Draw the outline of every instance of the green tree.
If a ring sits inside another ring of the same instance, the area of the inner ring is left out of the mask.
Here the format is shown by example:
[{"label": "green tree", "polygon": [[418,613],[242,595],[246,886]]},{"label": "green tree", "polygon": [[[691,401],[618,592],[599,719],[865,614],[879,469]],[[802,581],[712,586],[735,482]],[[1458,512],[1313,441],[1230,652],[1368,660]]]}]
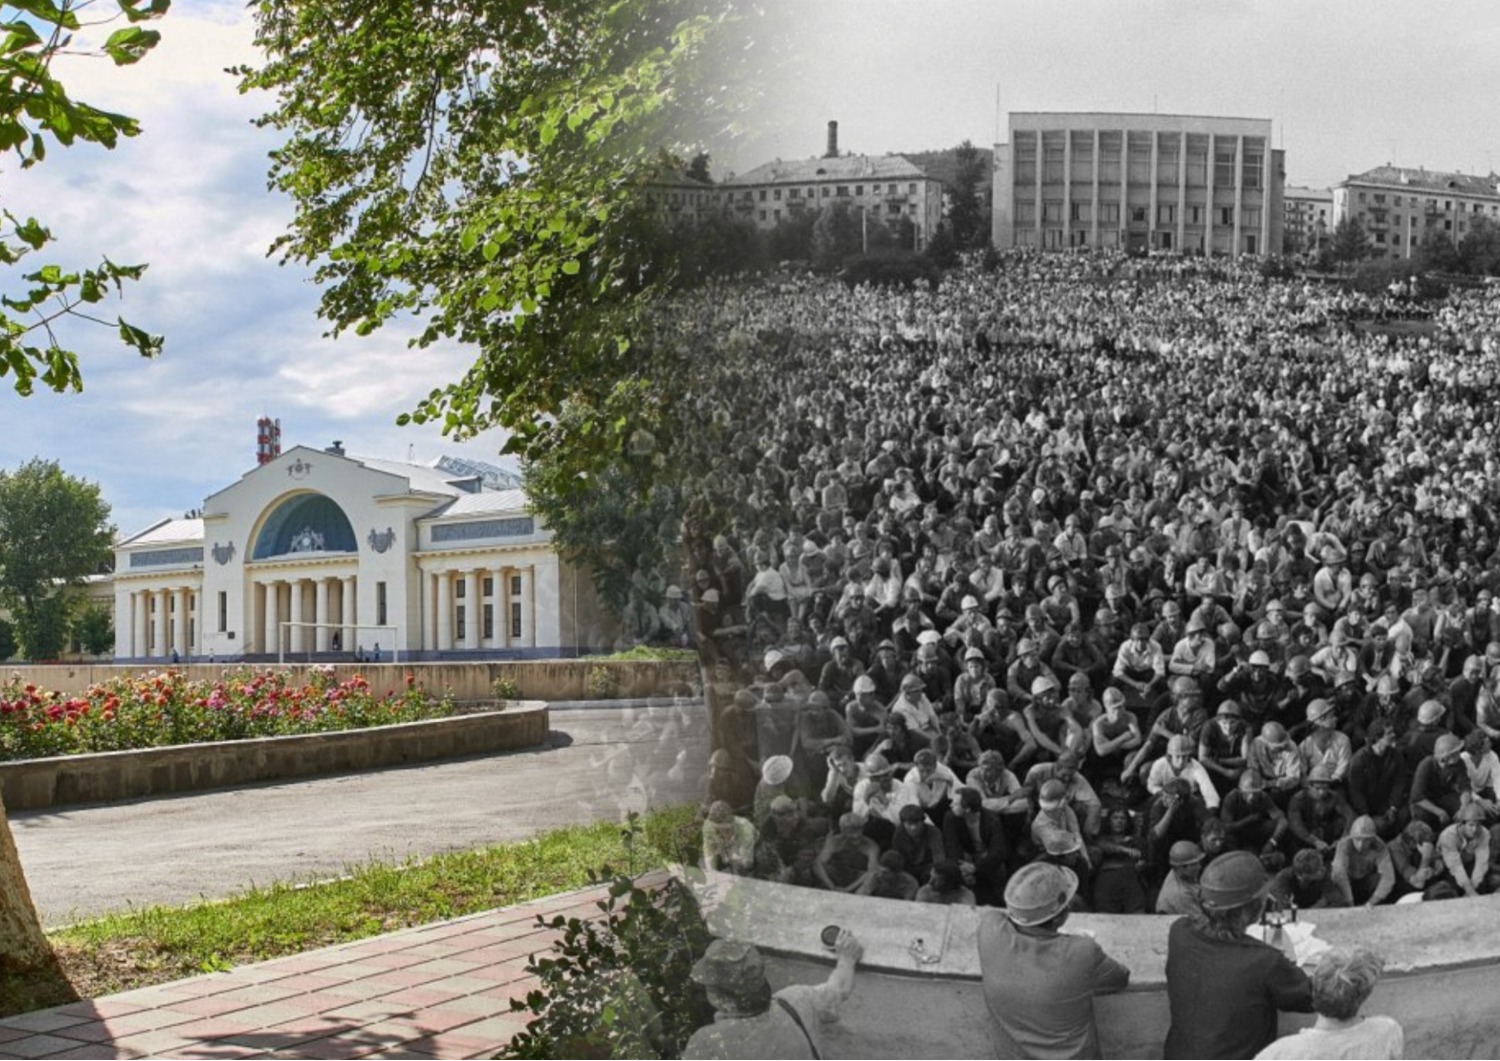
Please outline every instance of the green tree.
[{"label": "green tree", "polygon": [[1373,246],[1359,217],[1347,216],[1338,222],[1333,234],[1330,249],[1330,257],[1334,262],[1351,265],[1364,260],[1373,253]]},{"label": "green tree", "polygon": [[[137,121],[72,99],[50,70],[55,56],[75,51],[76,34],[107,22],[123,19],[126,24],[111,33],[96,52],[121,66],[139,61],[157,42],[160,34],[137,24],[164,15],[171,0],[113,0],[111,17],[86,20],[79,13],[93,6],[92,0],[17,0],[0,7],[0,151],[11,152],[23,170],[43,162],[50,145],[69,146],[82,141],[113,149],[120,138],[139,134]],[[120,265],[105,258],[95,267],[80,269],[37,261],[38,254],[55,238],[37,217],[21,218],[0,207],[0,266],[10,270],[6,293],[0,297],[0,376],[8,375],[17,394],[30,395],[37,381],[56,392],[82,390],[82,376],[76,354],[65,346],[63,324],[80,320],[117,329],[122,342],[148,358],[160,352],[163,340],[117,317],[113,322],[100,316],[98,307],[109,295],[143,274],[145,265]]]},{"label": "green tree", "polygon": [[84,609],[74,620],[74,632],[83,651],[90,655],[98,657],[112,652],[115,644],[115,632],[113,628],[111,611],[106,607],[95,604]]},{"label": "green tree", "polygon": [[0,661],[8,660],[15,655],[18,647],[15,638],[13,625],[7,620],[0,618]]},{"label": "green tree", "polygon": [[[163,16],[171,0],[108,0],[99,7],[114,10],[112,17],[85,22],[79,15],[93,0],[17,0],[0,7],[0,150],[11,151],[23,169],[43,162],[50,145],[71,146],[82,141],[112,148],[120,137],[139,134],[136,121],[72,99],[51,71],[53,58],[75,47],[76,34],[117,18],[126,23],[111,32],[97,51],[120,66],[136,62],[156,44],[160,34],[139,24]],[[81,321],[116,327],[123,343],[149,358],[160,352],[163,340],[119,318],[111,323],[96,315],[100,302],[143,274],[144,265],[119,265],[106,258],[96,267],[78,270],[37,262],[36,255],[54,238],[36,217],[21,218],[0,207],[0,262],[19,282],[0,298],[0,376],[9,375],[16,394],[31,395],[36,381],[56,391],[80,390],[83,382],[76,355],[67,348],[59,332],[65,323]],[[4,810],[0,804],[0,970],[28,970],[49,977],[58,1003],[76,997],[41,928]],[[0,546],[0,601],[13,602],[8,586],[20,585],[31,558]],[[35,641],[55,606],[38,603],[29,636]],[[34,601],[47,601],[48,591],[32,587]],[[12,655],[15,643],[0,645]],[[9,488],[15,477],[0,477]],[[59,527],[66,537],[74,528]],[[7,630],[0,642],[12,641]],[[85,523],[85,535],[95,528]]]},{"label": "green tree", "polygon": [[[402,315],[422,324],[416,347],[455,341],[474,347],[478,358],[463,379],[433,390],[402,422],[437,422],[458,438],[498,424],[511,432],[507,450],[529,460],[552,447],[558,434],[601,467],[639,426],[643,410],[631,406],[630,383],[649,370],[631,343],[643,307],[671,286],[659,246],[639,223],[647,188],[668,159],[693,158],[734,122],[726,108],[764,51],[729,46],[755,12],[729,0],[706,7],[697,0],[620,0],[602,4],[568,0],[461,0],[436,7],[395,0],[267,0],[257,6],[257,41],[267,58],[263,66],[241,69],[242,89],[269,91],[275,101],[261,122],[286,136],[272,157],[271,183],[293,199],[291,228],[272,248],[283,260],[312,264],[323,292],[319,311],[335,332],[367,333]],[[559,414],[572,401],[597,412],[593,419],[563,424]]]},{"label": "green tree", "polygon": [[14,472],[0,474],[0,600],[12,614],[23,655],[32,660],[57,658],[66,643],[68,610],[65,588],[99,571],[111,555],[114,528],[109,524],[109,505],[101,498],[99,486],[65,475],[57,463],[33,459]]},{"label": "green tree", "polygon": [[956,166],[954,182],[948,189],[948,219],[958,250],[970,250],[985,246],[989,236],[987,220],[984,213],[980,187],[985,175],[984,159],[979,149],[967,139],[954,149]]}]

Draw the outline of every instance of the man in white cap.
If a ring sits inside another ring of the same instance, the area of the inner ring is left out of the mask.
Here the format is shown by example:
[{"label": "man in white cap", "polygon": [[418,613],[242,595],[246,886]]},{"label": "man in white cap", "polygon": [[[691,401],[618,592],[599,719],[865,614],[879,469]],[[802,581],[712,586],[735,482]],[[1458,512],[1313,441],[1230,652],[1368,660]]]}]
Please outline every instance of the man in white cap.
[{"label": "man in white cap", "polygon": [[1024,866],[1012,876],[1005,889],[1005,913],[982,911],[978,930],[978,946],[985,1002],[996,1025],[998,1056],[1021,1058],[1046,1057],[1097,1058],[1101,1056],[1092,996],[1121,991],[1129,984],[1129,969],[1107,955],[1092,938],[1060,932],[1079,884],[1077,876],[1066,867],[1038,861]]},{"label": "man in white cap", "polygon": [[842,928],[835,943],[836,965],[827,980],[820,985],[795,984],[773,993],[766,977],[764,959],[754,945],[728,940],[715,940],[691,971],[692,980],[704,986],[715,1012],[715,1022],[695,1031],[683,1050],[683,1058],[817,1058],[826,1054],[822,1027],[838,1020],[840,1009],[852,993],[857,965],[864,949],[852,932]]}]

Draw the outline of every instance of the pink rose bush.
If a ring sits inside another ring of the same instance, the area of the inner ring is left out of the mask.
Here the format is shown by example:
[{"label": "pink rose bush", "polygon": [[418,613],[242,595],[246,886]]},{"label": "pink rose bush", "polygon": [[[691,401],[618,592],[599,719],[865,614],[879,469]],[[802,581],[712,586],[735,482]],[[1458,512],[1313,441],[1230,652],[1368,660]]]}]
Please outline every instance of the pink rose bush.
[{"label": "pink rose bush", "polygon": [[74,697],[13,679],[0,685],[0,761],[206,742],[322,732],[396,724],[452,716],[456,709],[449,696],[431,697],[409,673],[401,687],[377,694],[362,675],[338,681],[331,669],[317,668],[299,685],[285,672],[244,670],[227,672],[217,681],[189,681],[181,672],[169,671],[114,678],[94,685]]}]

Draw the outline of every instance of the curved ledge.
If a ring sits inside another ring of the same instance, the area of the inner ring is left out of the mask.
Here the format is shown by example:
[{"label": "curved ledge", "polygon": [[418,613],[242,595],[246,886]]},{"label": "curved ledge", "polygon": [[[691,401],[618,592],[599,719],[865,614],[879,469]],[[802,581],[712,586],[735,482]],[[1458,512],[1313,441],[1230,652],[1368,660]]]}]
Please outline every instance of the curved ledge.
[{"label": "curved ledge", "polygon": [[11,811],[41,809],[60,805],[114,801],[267,781],[298,778],[534,747],[545,743],[551,728],[546,704],[532,702],[505,710],[371,728],[16,761],[0,764],[0,789],[5,807]]},{"label": "curved ledge", "polygon": [[[711,873],[701,890],[713,933],[756,943],[765,952],[773,987],[824,979],[833,961],[818,939],[825,924],[852,928],[866,946],[854,994],[829,1038],[832,1057],[998,1057],[980,987],[976,941],[979,918],[1004,916],[1000,910],[934,906],[840,895]],[[1363,1012],[1391,1015],[1405,1027],[1407,1057],[1492,1057],[1500,1055],[1500,1014],[1492,1004],[1500,966],[1500,896],[1367,910],[1305,910],[1301,919],[1316,926],[1316,937],[1336,947],[1368,946],[1387,958],[1387,970]],[[1096,1015],[1104,1057],[1160,1057],[1169,1022],[1164,973],[1169,916],[1076,915],[1065,931],[1091,933],[1108,953],[1132,969],[1129,991],[1096,999]],[[1312,1022],[1311,1015],[1284,1015],[1283,1035]],[[910,949],[918,937],[935,961],[918,963]]]}]

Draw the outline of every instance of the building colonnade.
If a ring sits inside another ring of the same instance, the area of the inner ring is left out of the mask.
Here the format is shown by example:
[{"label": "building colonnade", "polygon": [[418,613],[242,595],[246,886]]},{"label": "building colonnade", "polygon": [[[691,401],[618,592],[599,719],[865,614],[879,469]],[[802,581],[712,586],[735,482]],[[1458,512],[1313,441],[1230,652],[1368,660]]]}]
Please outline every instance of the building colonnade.
[{"label": "building colonnade", "polygon": [[129,613],[132,619],[129,641],[133,657],[170,659],[174,652],[183,658],[192,655],[200,641],[198,609],[199,587],[188,585],[134,589],[129,596]]}]

